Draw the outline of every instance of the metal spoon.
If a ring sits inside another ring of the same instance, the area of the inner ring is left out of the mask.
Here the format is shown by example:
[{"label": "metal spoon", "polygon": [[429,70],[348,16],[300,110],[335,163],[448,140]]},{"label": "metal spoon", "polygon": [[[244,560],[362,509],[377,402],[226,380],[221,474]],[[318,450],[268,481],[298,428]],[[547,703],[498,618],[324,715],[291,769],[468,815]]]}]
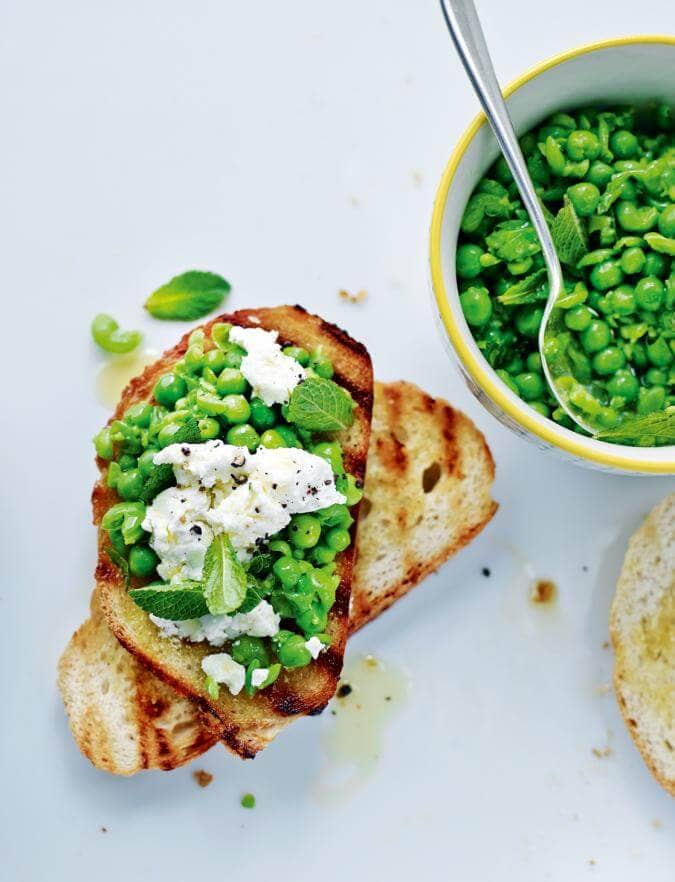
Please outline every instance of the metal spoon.
[{"label": "metal spoon", "polygon": [[556,309],[556,301],[564,289],[562,270],[546,220],[523,156],[504,100],[499,86],[473,0],[441,0],[441,7],[454,44],[512,174],[540,243],[549,281],[549,292],[538,336],[538,345],[545,377],[555,397],[563,409],[578,425],[591,434],[597,432],[570,402],[568,397],[571,375],[568,364],[558,361],[554,377],[544,353],[544,342],[553,339],[562,328],[561,309]]}]

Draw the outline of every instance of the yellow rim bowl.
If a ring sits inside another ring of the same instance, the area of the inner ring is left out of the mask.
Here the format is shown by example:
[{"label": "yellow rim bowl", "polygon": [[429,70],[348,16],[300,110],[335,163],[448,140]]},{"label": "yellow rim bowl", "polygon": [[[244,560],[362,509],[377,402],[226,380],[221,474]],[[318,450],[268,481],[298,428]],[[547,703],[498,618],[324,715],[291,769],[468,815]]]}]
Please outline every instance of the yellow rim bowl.
[{"label": "yellow rim bowl", "polygon": [[[430,264],[432,285],[440,319],[472,391],[495,416],[517,433],[539,443],[541,447],[555,448],[577,462],[611,471],[638,474],[675,474],[675,446],[645,448],[614,445],[581,436],[538,414],[508,388],[486,361],[477,346],[461,310],[455,271],[455,253],[460,221],[467,201],[477,182],[497,156],[498,148],[483,114],[479,113],[462,136],[444,171],[435,199],[430,232]],[[534,67],[510,84],[504,91],[517,133],[524,133],[552,112],[596,103],[626,103],[657,98],[675,104],[675,78],[665,75],[675,64],[675,37],[650,35],[618,38],[583,46],[558,55]]]}]

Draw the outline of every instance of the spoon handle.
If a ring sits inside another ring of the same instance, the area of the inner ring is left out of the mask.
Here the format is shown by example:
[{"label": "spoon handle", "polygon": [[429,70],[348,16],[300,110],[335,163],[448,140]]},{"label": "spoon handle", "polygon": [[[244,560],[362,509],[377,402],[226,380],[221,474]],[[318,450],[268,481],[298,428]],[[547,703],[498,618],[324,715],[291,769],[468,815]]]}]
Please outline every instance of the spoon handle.
[{"label": "spoon handle", "polygon": [[532,182],[498,83],[474,3],[470,0],[441,0],[441,7],[454,44],[514,178],[541,245],[550,280],[550,290],[549,303],[553,302],[562,287],[562,275],[560,265],[543,212]]}]

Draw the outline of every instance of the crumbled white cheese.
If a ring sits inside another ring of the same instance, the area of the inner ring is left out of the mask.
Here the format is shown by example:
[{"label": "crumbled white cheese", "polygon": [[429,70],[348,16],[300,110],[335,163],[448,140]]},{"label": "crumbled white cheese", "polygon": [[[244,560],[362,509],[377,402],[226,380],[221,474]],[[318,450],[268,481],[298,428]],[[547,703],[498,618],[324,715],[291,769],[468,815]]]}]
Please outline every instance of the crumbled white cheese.
[{"label": "crumbled white cheese", "polygon": [[273,637],[279,632],[280,618],[269,602],[263,600],[248,613],[238,613],[233,616],[223,615],[207,615],[194,619],[176,621],[162,618],[151,614],[150,619],[162,631],[162,636],[187,640],[191,642],[206,642],[215,647],[222,647],[226,642],[244,635],[259,637]]},{"label": "crumbled white cheese", "polygon": [[197,444],[173,444],[158,452],[153,459],[156,464],[172,464],[179,487],[160,492],[146,512],[143,528],[151,533],[150,544],[160,558],[158,573],[164,580],[176,582],[186,579],[201,580],[205,552],[214,535],[227,533],[240,560],[248,560],[258,541],[270,539],[289,523],[293,514],[313,512],[347,500],[337,491],[331,466],[322,458],[301,449],[292,448],[258,449],[253,455],[247,448],[230,445],[215,440]]},{"label": "crumbled white cheese", "polygon": [[281,347],[277,342],[278,332],[264,330],[260,328],[245,328],[234,326],[230,333],[230,341],[242,347],[246,352],[241,363],[240,370],[252,388],[253,395],[261,398],[267,405],[288,403],[292,391],[307,375],[305,369],[294,359],[283,354]]},{"label": "crumbled white cheese", "polygon": [[305,642],[305,647],[310,653],[313,659],[317,659],[322,650],[325,649],[325,646],[318,637],[314,636]]},{"label": "crumbled white cheese", "polygon": [[238,663],[227,653],[211,654],[204,657],[201,664],[202,669],[206,675],[211,677],[218,683],[226,685],[232,695],[238,695],[242,688],[244,687],[246,670],[244,666]]},{"label": "crumbled white cheese", "polygon": [[269,668],[259,668],[254,670],[251,675],[251,685],[255,688],[259,688],[265,681],[269,675]]}]

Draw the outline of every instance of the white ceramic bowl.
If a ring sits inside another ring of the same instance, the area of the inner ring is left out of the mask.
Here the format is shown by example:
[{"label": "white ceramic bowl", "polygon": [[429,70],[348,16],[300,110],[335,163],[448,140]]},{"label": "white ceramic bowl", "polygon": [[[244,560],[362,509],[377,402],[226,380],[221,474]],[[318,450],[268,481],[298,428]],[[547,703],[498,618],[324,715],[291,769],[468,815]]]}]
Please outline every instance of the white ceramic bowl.
[{"label": "white ceramic bowl", "polygon": [[[455,270],[456,244],[463,210],[474,187],[498,154],[498,147],[482,113],[471,124],[459,142],[445,170],[437,192],[431,227],[430,255],[432,283],[439,315],[446,338],[472,391],[489,411],[515,432],[545,448],[555,450],[581,464],[616,472],[640,474],[675,474],[675,447],[645,448],[614,445],[581,436],[538,414],[512,392],[496,374],[478,349],[461,310]],[[625,103],[661,99],[675,105],[675,36],[639,36],[612,40],[580,47],[546,61],[526,73],[504,90],[517,133],[522,134],[553,112],[595,103]]]}]

